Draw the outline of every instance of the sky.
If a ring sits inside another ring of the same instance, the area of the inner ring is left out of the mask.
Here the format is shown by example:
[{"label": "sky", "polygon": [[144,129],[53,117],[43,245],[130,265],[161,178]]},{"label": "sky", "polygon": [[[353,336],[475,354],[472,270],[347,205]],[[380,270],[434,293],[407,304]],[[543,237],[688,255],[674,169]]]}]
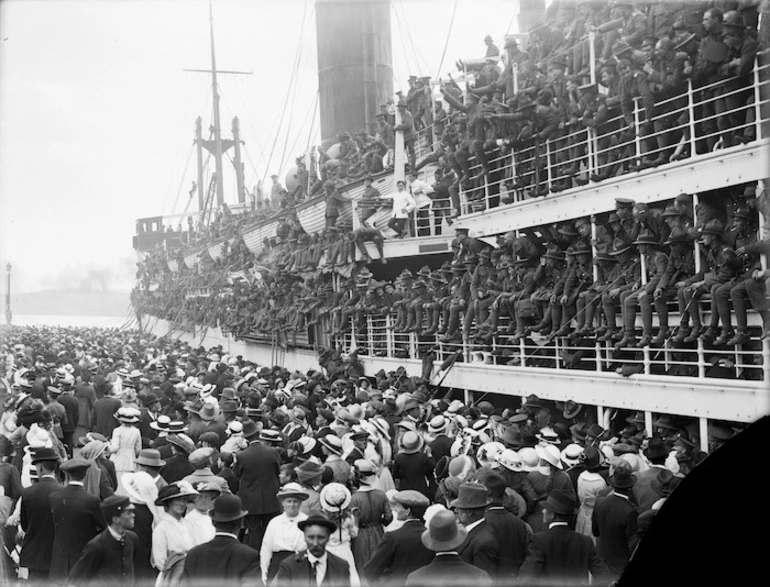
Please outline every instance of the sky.
[{"label": "sky", "polygon": [[[131,244],[137,218],[183,212],[197,170],[193,142],[196,116],[202,116],[204,131],[211,122],[211,86],[207,74],[184,72],[184,68],[206,69],[210,66],[209,3],[203,0],[0,0],[0,267],[13,263],[13,292],[55,288],[131,289],[137,260]],[[253,72],[252,76],[220,76],[222,136],[229,137],[232,117],[240,116],[247,190],[272,173],[284,174],[309,141],[319,141],[318,118],[311,129],[318,85],[315,40],[315,8],[313,0],[213,0],[217,68]],[[392,0],[394,90],[405,89],[408,74],[436,76],[451,23],[452,28],[441,73],[453,72],[456,59],[484,56],[483,36],[491,34],[501,47],[506,32],[516,32],[517,0]],[[226,177],[225,201],[235,202],[234,178]],[[281,111],[288,102],[286,120],[279,126]]]}]

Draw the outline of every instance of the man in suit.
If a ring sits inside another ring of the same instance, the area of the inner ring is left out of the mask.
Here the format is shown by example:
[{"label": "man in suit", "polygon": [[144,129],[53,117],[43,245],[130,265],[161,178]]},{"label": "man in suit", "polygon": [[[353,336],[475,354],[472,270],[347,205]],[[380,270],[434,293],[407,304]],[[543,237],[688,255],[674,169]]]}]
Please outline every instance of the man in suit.
[{"label": "man in suit", "polygon": [[608,571],[590,538],[574,531],[569,528],[575,514],[574,497],[568,492],[561,489],[553,489],[544,504],[543,520],[546,531],[534,534],[529,545],[529,553],[520,571],[519,577],[522,581],[531,582],[543,581],[549,584],[560,584],[571,585],[588,584],[590,571],[594,585],[606,583],[608,579]]},{"label": "man in suit", "polygon": [[637,522],[638,512],[636,508],[630,501],[630,497],[635,481],[630,465],[626,461],[622,461],[616,465],[613,473],[608,479],[608,483],[614,489],[611,494],[597,500],[592,517],[592,531],[597,540],[597,548],[600,555],[604,560],[615,579],[621,575],[637,544]]},{"label": "man in suit", "polygon": [[259,552],[250,547],[239,543],[237,535],[248,512],[242,510],[241,499],[237,496],[223,493],[214,502],[213,508],[209,513],[216,531],[215,536],[211,541],[197,546],[188,552],[185,562],[183,574],[183,584],[206,586],[213,584],[242,585],[262,585],[259,561]]},{"label": "man in suit", "polygon": [[404,522],[400,529],[385,534],[384,538],[364,567],[363,572],[370,586],[381,585],[385,587],[392,585],[402,585],[409,574],[430,563],[434,555],[422,542],[422,535],[425,529],[422,519],[426,509],[430,504],[429,500],[420,492],[413,490],[397,491],[392,498],[395,503],[393,513],[396,518]]},{"label": "man in suit", "polygon": [[134,561],[137,553],[138,537],[133,531],[135,520],[135,507],[126,496],[112,495],[101,502],[100,509],[107,524],[107,529],[88,542],[81,556],[70,571],[68,582],[78,585],[92,585],[96,586],[111,585],[134,586]]},{"label": "man in suit", "polygon": [[525,522],[517,516],[506,510],[503,505],[507,485],[504,478],[497,474],[491,474],[483,481],[492,501],[484,515],[484,519],[492,530],[501,548],[499,553],[500,557],[496,579],[500,584],[511,584],[517,575],[526,557],[531,530]]},{"label": "man in suit", "polygon": [[62,441],[66,448],[67,454],[71,459],[73,454],[74,442],[74,434],[79,422],[79,404],[73,393],[71,386],[67,385],[58,398],[58,402],[64,407],[66,414],[66,418],[62,424],[62,430],[63,436]]},{"label": "man in suit", "polygon": [[18,565],[28,569],[29,581],[46,581],[49,575],[54,536],[54,525],[49,498],[52,493],[59,491],[61,487],[57,481],[55,474],[60,458],[53,448],[39,448],[34,453],[32,460],[38,475],[38,482],[22,490],[21,495],[20,524],[25,535]]},{"label": "man in suit", "polygon": [[307,550],[303,552],[287,557],[281,564],[272,585],[276,587],[350,587],[350,566],[345,560],[326,551],[326,547],[331,533],[335,531],[337,527],[335,523],[320,515],[313,515],[297,524],[299,529],[304,533]]},{"label": "man in suit", "polygon": [[119,423],[114,416],[117,411],[122,405],[121,400],[112,395],[112,388],[110,392],[95,402],[91,415],[90,429],[104,436],[108,439],[112,437],[112,433]]},{"label": "man in suit", "polygon": [[266,439],[252,420],[246,420],[243,424],[243,435],[250,442],[249,446],[238,454],[234,473],[239,480],[239,495],[248,514],[245,519],[245,525],[247,529],[247,544],[259,551],[268,522],[281,511],[276,495],[280,486],[279,479],[281,463],[281,458],[277,450],[260,441],[257,437]]},{"label": "man in suit", "polygon": [[665,462],[668,455],[664,442],[660,437],[654,437],[649,440],[648,445],[644,453],[651,465],[649,469],[636,475],[637,479],[632,492],[640,513],[644,512],[650,509],[655,502],[662,497],[655,490],[653,486],[653,482],[657,477],[661,470],[665,469]]},{"label": "man in suit", "polygon": [[456,510],[458,519],[468,533],[466,539],[459,548],[458,553],[464,561],[486,571],[494,580],[497,576],[500,561],[500,545],[490,526],[484,518],[486,508],[493,502],[487,495],[487,490],[485,486],[479,483],[464,483],[460,486],[458,497],[449,504]]},{"label": "man in suit", "polygon": [[87,543],[104,529],[105,525],[99,508],[100,502],[99,498],[90,494],[84,489],[83,484],[89,465],[87,461],[76,458],[67,462],[59,468],[66,474],[67,483],[66,487],[50,495],[50,502],[54,525],[54,533],[53,550],[49,575],[52,580],[65,581],[71,569],[80,557]]},{"label": "man in suit", "polygon": [[407,587],[469,587],[491,587],[492,580],[488,573],[464,561],[456,550],[467,540],[467,531],[458,522],[455,514],[450,511],[439,511],[431,519],[427,529],[422,533],[421,540],[425,547],[436,553],[432,562],[409,574],[405,583]]}]

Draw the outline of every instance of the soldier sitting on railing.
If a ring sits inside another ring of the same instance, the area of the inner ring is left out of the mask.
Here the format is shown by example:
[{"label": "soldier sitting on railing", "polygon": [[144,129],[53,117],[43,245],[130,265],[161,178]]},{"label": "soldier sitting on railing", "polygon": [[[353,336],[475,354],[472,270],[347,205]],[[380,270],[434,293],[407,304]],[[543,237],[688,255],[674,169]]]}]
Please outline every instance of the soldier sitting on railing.
[{"label": "soldier sitting on railing", "polygon": [[389,330],[403,331],[406,325],[408,304],[413,300],[414,293],[412,287],[414,280],[412,273],[408,269],[404,269],[395,281],[396,290],[394,293],[394,300],[391,308],[396,312],[396,318],[388,327]]},{"label": "soldier sitting on railing", "polygon": [[467,278],[466,261],[458,260],[452,264],[453,279],[450,283],[451,299],[449,306],[449,318],[443,327],[444,335],[438,339],[442,342],[452,342],[461,339],[459,331],[460,323],[460,311],[469,311],[470,282]]},{"label": "soldier sitting on railing", "polygon": [[[684,286],[679,291],[680,303],[686,310],[682,314],[679,332],[673,339],[674,343],[691,343],[696,341],[704,334],[708,334],[711,342],[716,336],[715,328],[710,332],[702,332],[698,302],[704,294],[711,293],[712,315],[717,315],[714,319],[718,321],[718,313],[716,305],[716,291],[718,287],[734,278],[738,269],[738,261],[733,250],[722,242],[723,224],[718,220],[714,219],[705,223],[701,230],[702,238],[706,254],[701,271],[685,281]],[[688,327],[689,320],[692,320],[692,330]]]},{"label": "soldier sitting on railing", "polygon": [[[562,314],[561,327],[551,335],[555,336],[562,336],[569,334],[571,318],[577,318],[574,336],[590,336],[595,333],[594,324],[594,316],[601,300],[601,296],[609,282],[609,276],[617,259],[608,254],[606,249],[598,249],[596,255],[593,260],[593,264],[597,265],[597,279],[593,280],[593,273],[590,249],[584,242],[580,242],[575,245],[575,260],[564,287],[564,292],[561,298]],[[553,327],[557,326],[556,320]]]},{"label": "soldier sitting on railing", "polygon": [[[553,308],[558,305],[558,299],[562,292],[568,270],[565,260],[565,254],[556,244],[549,244],[545,253],[542,257],[533,278],[535,289],[528,299],[534,304],[538,315],[542,318],[535,326],[526,328],[525,334],[535,331],[543,332],[553,324]],[[558,322],[560,322],[561,312],[557,312]]]}]

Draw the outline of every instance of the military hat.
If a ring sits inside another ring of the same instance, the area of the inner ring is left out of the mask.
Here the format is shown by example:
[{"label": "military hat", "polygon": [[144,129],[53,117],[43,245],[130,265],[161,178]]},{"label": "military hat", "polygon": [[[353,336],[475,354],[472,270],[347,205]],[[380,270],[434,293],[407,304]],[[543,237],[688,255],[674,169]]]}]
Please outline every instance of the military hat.
[{"label": "military hat", "polygon": [[555,244],[552,243],[548,245],[545,255],[546,258],[550,258],[559,260],[563,260],[565,257],[564,252]]},{"label": "military hat", "polygon": [[722,222],[716,219],[712,219],[705,223],[705,224],[700,230],[701,233],[706,234],[711,234],[721,236],[724,230]]},{"label": "military hat", "polygon": [[674,204],[670,204],[665,207],[665,208],[662,214],[663,217],[679,217],[680,213],[676,208]]},{"label": "military hat", "polygon": [[627,208],[625,209],[632,209],[635,204],[636,204],[635,200],[628,198],[615,198],[616,210]]},{"label": "military hat", "polygon": [[413,279],[413,275],[411,271],[407,269],[405,269],[399,274],[398,278],[401,279]]},{"label": "military hat", "polygon": [[558,233],[566,237],[575,237],[579,236],[579,234],[572,223],[573,222],[566,222],[558,229]]},{"label": "military hat", "polygon": [[430,268],[426,265],[422,267],[421,267],[419,271],[417,273],[418,276],[423,277],[429,277],[431,272]]},{"label": "military hat", "polygon": [[60,466],[60,470],[67,473],[75,471],[82,471],[90,467],[90,463],[84,459],[78,458],[74,458],[69,460]]},{"label": "military hat", "polygon": [[507,35],[504,41],[504,48],[507,48],[513,46],[518,46],[518,42],[515,36],[511,35]]},{"label": "military hat", "polygon": [[478,257],[481,258],[489,259],[491,258],[491,254],[490,250],[485,248],[479,252]]},{"label": "military hat", "polygon": [[629,250],[632,245],[632,243],[622,238],[618,237],[613,242],[613,246],[610,252],[611,255],[618,255]]},{"label": "military hat", "polygon": [[574,250],[574,254],[586,254],[590,253],[590,248],[588,244],[584,241],[579,241],[573,245]]},{"label": "military hat", "polygon": [[643,37],[641,47],[648,46],[650,45],[653,46],[658,42],[658,38],[656,36],[649,34],[648,34]]},{"label": "military hat", "polygon": [[412,289],[422,289],[427,287],[427,285],[424,281],[420,280],[416,280],[412,285]]},{"label": "military hat", "polygon": [[632,51],[631,46],[625,41],[621,39],[615,42],[612,48],[613,55],[617,58],[626,53]]},{"label": "military hat", "polygon": [[613,71],[615,71],[617,67],[617,62],[614,58],[610,58],[605,60],[601,63],[599,67],[600,71],[604,69],[609,69]]},{"label": "military hat", "polygon": [[596,254],[593,259],[593,264],[597,264],[602,261],[609,262],[615,262],[619,260],[604,250],[598,250]]},{"label": "military hat", "polygon": [[658,243],[657,239],[652,231],[648,229],[643,229],[640,233],[637,238],[633,243],[635,245],[645,244],[654,245]]},{"label": "military hat", "polygon": [[678,39],[674,48],[677,51],[679,51],[689,43],[697,39],[697,34],[690,32],[684,34]]}]

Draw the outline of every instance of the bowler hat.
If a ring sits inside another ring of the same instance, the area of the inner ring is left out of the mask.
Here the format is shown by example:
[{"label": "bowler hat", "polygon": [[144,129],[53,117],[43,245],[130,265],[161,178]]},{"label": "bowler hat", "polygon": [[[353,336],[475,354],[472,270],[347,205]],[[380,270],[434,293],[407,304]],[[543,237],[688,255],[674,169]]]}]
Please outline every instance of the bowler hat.
[{"label": "bowler hat", "polygon": [[336,530],[337,526],[335,522],[320,514],[315,514],[302,521],[298,522],[297,526],[303,533],[306,527],[313,526],[322,526],[329,530],[330,535]]},{"label": "bowler hat", "polygon": [[614,472],[607,480],[608,484],[615,488],[630,488],[635,484],[636,479],[633,475],[631,466],[626,460],[622,460],[615,465]]},{"label": "bowler hat", "polygon": [[421,534],[421,540],[424,546],[430,550],[438,552],[454,550],[464,542],[467,536],[467,531],[458,522],[455,514],[448,510],[442,510],[437,512],[431,519],[426,530]]},{"label": "bowler hat", "polygon": [[564,515],[570,515],[575,513],[575,503],[573,495],[563,489],[555,488],[550,493],[543,506],[546,509],[554,513]]},{"label": "bowler hat", "polygon": [[460,487],[458,498],[451,502],[450,506],[454,508],[471,509],[483,508],[489,505],[493,500],[487,496],[487,488],[483,485],[479,483],[463,483]]},{"label": "bowler hat", "polygon": [[224,493],[213,501],[213,507],[209,514],[213,522],[228,522],[240,519],[248,515],[248,511],[242,510],[241,498],[236,495]]}]

